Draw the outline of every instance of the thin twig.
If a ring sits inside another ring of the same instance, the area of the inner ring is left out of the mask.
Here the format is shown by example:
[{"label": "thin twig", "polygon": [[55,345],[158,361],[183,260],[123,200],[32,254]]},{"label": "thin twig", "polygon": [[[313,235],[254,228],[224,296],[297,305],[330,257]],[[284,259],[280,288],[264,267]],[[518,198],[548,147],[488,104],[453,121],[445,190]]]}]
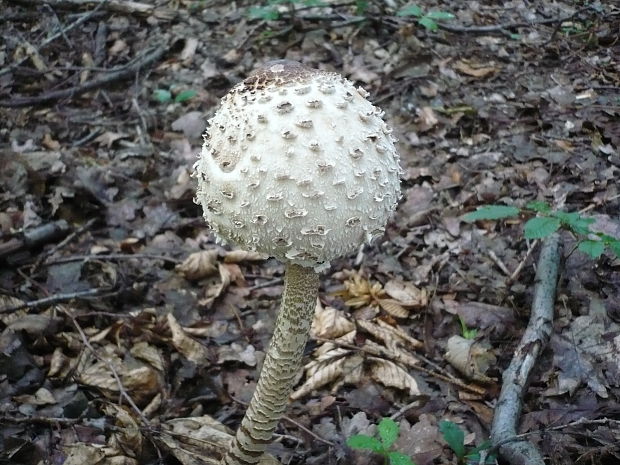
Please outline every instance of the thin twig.
[{"label": "thin twig", "polygon": [[90,350],[94,357],[105,364],[112,374],[117,384],[121,398],[124,398],[139,417],[144,425],[149,425],[149,421],[127,392],[115,368],[107,358],[100,356],[91,344],[83,330],[70,310],[63,306],[59,305],[57,308],[67,315],[72,321],[74,326],[80,335],[81,338],[84,345]]},{"label": "thin twig", "polygon": [[[100,9],[104,7],[108,0],[101,0],[93,10],[81,16],[75,21],[46,39],[38,46],[39,50],[48,45],[60,37],[64,36],[66,33],[84,23],[93,17]],[[5,68],[0,71],[0,77],[12,71],[20,66],[27,61],[29,57],[27,56]]]},{"label": "thin twig", "polygon": [[334,443],[319,436],[315,433],[306,427],[295,420],[287,416],[283,416],[282,419],[294,425],[298,428],[310,435],[320,442],[321,442],[331,447],[335,447]]},{"label": "thin twig", "polygon": [[493,261],[500,269],[502,272],[508,276],[512,275],[506,266],[503,262],[496,254],[493,250],[489,250],[488,253],[489,256]]},{"label": "thin twig", "polygon": [[[406,363],[406,366],[414,370],[419,371],[435,378],[460,387],[463,389],[474,393],[480,395],[486,394],[486,389],[473,385],[469,385],[458,379],[452,378],[432,370],[416,365],[410,363]],[[316,340],[322,342],[330,343],[337,346],[360,352],[363,352],[373,356],[377,356],[377,353],[369,350],[368,349],[351,344],[345,343],[331,339],[318,337],[311,337]],[[418,357],[417,353],[414,357]]]},{"label": "thin twig", "polygon": [[102,296],[106,294],[111,294],[112,288],[95,288],[81,291],[51,295],[47,297],[32,301],[22,303],[22,304],[1,308],[0,309],[0,313],[7,313],[23,309],[28,309],[48,306],[76,299]]},{"label": "thin twig", "polygon": [[70,234],[57,244],[49,250],[41,254],[32,267],[31,274],[35,273],[41,265],[44,260],[55,253],[92,226],[96,220],[96,219],[89,220],[83,225]]},{"label": "thin twig", "polygon": [[86,92],[103,87],[113,82],[129,77],[159,60],[167,50],[167,46],[162,44],[152,48],[134,60],[130,67],[126,64],[113,69],[107,74],[99,78],[93,79],[76,86],[66,89],[48,92],[38,96],[26,97],[18,97],[7,100],[0,100],[0,107],[20,107],[44,104],[52,102],[57,100],[76,97]]},{"label": "thin twig", "polygon": [[440,29],[450,32],[457,33],[479,33],[500,32],[518,28],[529,27],[537,25],[546,25],[560,23],[571,20],[580,13],[594,9],[591,5],[577,10],[571,14],[557,17],[537,20],[507,23],[483,26],[458,26],[441,23],[437,24]]},{"label": "thin twig", "polygon": [[106,260],[112,261],[121,260],[139,259],[160,260],[171,263],[177,264],[181,263],[181,260],[166,256],[154,254],[103,254],[101,255],[75,255],[52,260],[44,263],[46,266],[50,265],[66,263],[77,261]]},{"label": "thin twig", "polygon": [[539,450],[531,442],[522,440],[503,443],[503,441],[516,436],[524,398],[526,394],[530,375],[537,362],[539,355],[549,341],[552,331],[555,297],[560,258],[558,234],[553,234],[544,240],[538,261],[534,298],[529,322],[508,368],[504,371],[502,388],[496,405],[491,434],[493,444],[499,446],[500,454],[512,465],[544,465],[545,461]]},{"label": "thin twig", "polygon": [[529,257],[538,244],[538,238],[532,242],[526,253],[526,254],[512,274],[511,274],[509,278],[505,283],[507,288],[517,279],[525,265]]}]

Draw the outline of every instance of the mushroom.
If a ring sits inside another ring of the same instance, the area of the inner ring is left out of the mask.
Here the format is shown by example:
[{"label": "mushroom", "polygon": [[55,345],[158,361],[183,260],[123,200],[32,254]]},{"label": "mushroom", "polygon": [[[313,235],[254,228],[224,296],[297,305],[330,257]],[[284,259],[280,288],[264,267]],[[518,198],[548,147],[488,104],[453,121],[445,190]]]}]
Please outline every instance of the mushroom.
[{"label": "mushroom", "polygon": [[253,397],[234,440],[222,462],[227,465],[258,464],[285,409],[298,372],[316,305],[320,272],[328,268],[331,260],[350,253],[383,233],[386,222],[400,198],[400,165],[391,130],[382,119],[383,112],[366,100],[368,93],[336,73],[313,69],[293,61],[279,60],[268,63],[237,85],[222,99],[220,108],[210,120],[200,158],[194,167],[198,183],[196,201],[202,205],[206,221],[221,243],[227,242],[248,250],[264,252],[286,264],[284,292],[273,335]]}]

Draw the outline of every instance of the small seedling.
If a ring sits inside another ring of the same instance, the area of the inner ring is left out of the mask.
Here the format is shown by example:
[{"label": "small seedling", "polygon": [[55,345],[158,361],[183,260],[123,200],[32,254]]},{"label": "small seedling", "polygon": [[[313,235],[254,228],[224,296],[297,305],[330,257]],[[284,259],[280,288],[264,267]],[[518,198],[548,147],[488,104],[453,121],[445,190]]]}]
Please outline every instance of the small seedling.
[{"label": "small seedling", "polygon": [[492,220],[516,217],[523,214],[537,215],[527,221],[524,225],[524,238],[529,239],[542,239],[552,234],[562,228],[573,232],[579,239],[577,249],[585,253],[594,259],[599,258],[606,248],[620,258],[620,240],[603,233],[590,230],[590,225],[596,220],[581,215],[577,212],[566,212],[553,210],[546,202],[535,201],[527,204],[526,208],[520,208],[512,206],[498,205],[491,205],[480,207],[475,211],[467,214],[462,217],[465,221],[471,222],[479,220]]},{"label": "small seedling", "polygon": [[477,335],[478,330],[474,328],[468,328],[465,322],[462,317],[458,317],[461,327],[461,329],[462,337],[466,339],[475,339]]},{"label": "small seedling", "polygon": [[197,91],[189,89],[180,92],[173,98],[171,90],[165,89],[156,89],[153,93],[153,99],[161,103],[169,103],[173,101],[176,103],[182,103],[190,100],[197,95]]},{"label": "small seedling", "polygon": [[490,449],[491,445],[489,441],[485,441],[479,446],[471,448],[466,447],[464,442],[465,438],[464,432],[453,422],[444,420],[439,423],[439,429],[442,434],[444,439],[457,457],[459,464],[468,465],[482,464],[489,465],[495,463],[496,458],[494,453],[489,453],[481,462],[481,453],[486,450]]},{"label": "small seedling", "polygon": [[367,435],[361,434],[355,435],[349,438],[346,443],[350,447],[354,449],[369,450],[384,457],[385,464],[396,465],[415,465],[413,461],[406,455],[396,451],[390,450],[399,435],[399,426],[395,421],[390,418],[383,418],[377,426],[378,429],[379,439]]},{"label": "small seedling", "polygon": [[433,32],[439,29],[438,21],[441,21],[454,19],[454,15],[448,12],[442,11],[425,11],[420,7],[416,5],[412,5],[403,8],[397,12],[397,16],[412,16],[416,18],[418,23],[426,29]]}]

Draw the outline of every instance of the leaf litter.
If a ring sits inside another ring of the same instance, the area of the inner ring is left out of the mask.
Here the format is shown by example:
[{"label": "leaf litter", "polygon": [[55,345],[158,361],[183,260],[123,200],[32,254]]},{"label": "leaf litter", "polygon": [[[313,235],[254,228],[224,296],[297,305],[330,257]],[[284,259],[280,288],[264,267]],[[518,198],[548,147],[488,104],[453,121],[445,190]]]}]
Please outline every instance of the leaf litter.
[{"label": "leaf litter", "polygon": [[[371,92],[371,98],[384,108],[401,143],[404,199],[381,241],[337,263],[324,275],[311,343],[288,416],[298,423],[281,423],[273,453],[288,463],[377,463],[375,457],[348,450],[344,441],[357,432],[372,434],[380,418],[402,410],[397,448],[419,464],[452,462],[453,458],[438,429],[440,419],[452,419],[479,444],[489,432],[490,409],[513,346],[525,326],[533,287],[533,256],[518,219],[463,223],[460,216],[488,203],[522,206],[533,200],[545,200],[556,208],[593,214],[595,230],[617,237],[619,153],[618,64],[614,33],[618,9],[609,1],[579,12],[573,4],[542,2],[536,13],[521,2],[507,2],[500,9],[486,4],[457,6],[444,2],[432,7],[457,17],[444,25],[471,28],[523,22],[529,26],[477,33],[428,30],[398,13],[394,2],[370,2],[365,23],[333,23],[358,14],[350,5],[315,8],[294,21],[256,21],[224,2],[178,2],[172,10],[161,2],[148,2],[150,9],[120,12],[103,9],[46,45],[42,41],[90,10],[88,5],[52,8],[54,21],[20,2],[6,1],[0,45],[0,102],[42,96],[82,84],[109,70],[127,66],[156,40],[170,45],[163,59],[112,85],[42,105],[0,108],[4,126],[0,131],[0,309],[30,304],[27,308],[0,313],[0,459],[20,463],[147,463],[161,453],[170,463],[199,464],[209,455],[207,443],[225,440],[236,427],[255,383],[282,291],[282,267],[265,256],[223,248],[213,242],[193,201],[191,166],[201,144],[200,135],[221,96],[258,64],[273,58],[287,58],[341,71]],[[593,263],[568,236],[553,339],[532,384],[521,431],[531,432],[583,418],[595,420],[609,414],[618,395],[617,328],[620,283],[618,260],[606,252]],[[609,424],[587,427],[591,443],[585,444],[570,428],[537,441],[554,463],[567,463],[583,456],[612,461],[617,435]],[[34,242],[29,234],[62,219],[69,226],[63,237],[42,232]],[[569,13],[575,17],[558,25],[535,22]],[[475,339],[462,338],[460,320],[477,331]],[[134,400],[149,426],[122,396],[121,388]],[[168,103],[151,98],[158,89],[171,94]],[[97,297],[80,297],[80,292],[101,289]],[[49,297],[64,297],[60,302],[35,303]]]}]

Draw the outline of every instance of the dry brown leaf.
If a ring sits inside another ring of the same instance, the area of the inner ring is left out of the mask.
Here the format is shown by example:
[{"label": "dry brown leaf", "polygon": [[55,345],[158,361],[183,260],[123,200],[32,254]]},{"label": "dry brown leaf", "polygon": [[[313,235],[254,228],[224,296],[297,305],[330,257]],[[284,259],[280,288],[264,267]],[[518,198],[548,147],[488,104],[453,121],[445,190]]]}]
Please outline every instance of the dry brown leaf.
[{"label": "dry brown leaf", "polygon": [[175,267],[175,270],[183,275],[187,280],[198,280],[205,277],[213,275],[218,271],[218,250],[208,250],[190,254],[183,262]]},{"label": "dry brown leaf", "polygon": [[256,355],[256,351],[253,345],[248,345],[244,347],[240,344],[236,343],[231,343],[233,344],[220,346],[218,349],[218,365],[227,361],[239,361],[249,366],[256,366],[257,362]]},{"label": "dry brown leaf", "polygon": [[123,408],[115,404],[108,404],[104,409],[105,413],[114,419],[117,428],[111,436],[108,445],[113,448],[120,450],[126,455],[135,458],[141,453],[143,444],[143,437],[138,424],[132,416]]},{"label": "dry brown leaf", "polygon": [[164,372],[164,363],[163,358],[158,348],[145,342],[146,341],[141,341],[134,345],[130,350],[130,352],[133,356],[146,362],[160,372]]},{"label": "dry brown leaf", "polygon": [[454,65],[455,69],[462,73],[470,76],[479,78],[489,76],[487,75],[493,74],[499,71],[499,68],[492,63],[488,65],[483,65],[471,64],[463,60],[458,60]]},{"label": "dry brown leaf", "polygon": [[[222,452],[226,450],[233,437],[232,431],[211,417],[207,416],[180,418],[166,421],[162,425],[162,434],[158,436],[161,443],[184,465],[219,465]],[[266,454],[257,465],[280,465],[277,461],[270,455]]]},{"label": "dry brown leaf", "polygon": [[199,365],[204,365],[208,360],[208,353],[206,348],[200,343],[187,335],[172,313],[167,314],[167,319],[172,335],[172,342],[175,348],[187,359]]},{"label": "dry brown leaf", "polygon": [[332,307],[323,307],[317,299],[317,305],[311,331],[312,337],[325,338],[336,338],[344,335],[355,329],[355,325],[348,319],[344,315],[344,313]]},{"label": "dry brown leaf", "polygon": [[77,443],[75,444],[65,445],[64,450],[67,455],[63,465],[98,465],[102,464],[106,457],[103,445],[88,444],[82,443]]},{"label": "dry brown leaf", "polygon": [[424,132],[429,130],[438,124],[439,121],[435,114],[434,110],[430,106],[426,106],[418,109],[418,117],[416,121],[417,124],[416,127],[419,132]]},{"label": "dry brown leaf", "polygon": [[371,363],[370,374],[373,379],[384,386],[393,387],[407,391],[413,396],[422,395],[416,380],[401,367],[395,363],[382,358],[373,357],[369,357],[369,362]]},{"label": "dry brown leaf", "polygon": [[386,329],[397,338],[401,339],[405,347],[409,346],[412,348],[420,348],[424,347],[424,343],[412,337],[399,327],[395,327],[387,323],[380,319],[375,322],[381,328]]},{"label": "dry brown leaf", "polygon": [[407,318],[409,315],[409,311],[402,306],[397,300],[393,299],[378,299],[377,301],[382,309],[392,316],[396,318]]},{"label": "dry brown leaf", "polygon": [[484,344],[471,339],[466,339],[458,335],[453,335],[447,342],[447,349],[445,355],[445,359],[455,368],[468,379],[484,383],[492,383],[497,381],[487,376],[486,372],[496,361],[495,355],[491,353],[488,347]]},{"label": "dry brown leaf", "polygon": [[402,306],[419,308],[424,307],[428,304],[428,294],[426,290],[417,287],[411,283],[395,279],[391,279],[384,285],[384,289],[387,295],[398,301]]}]

